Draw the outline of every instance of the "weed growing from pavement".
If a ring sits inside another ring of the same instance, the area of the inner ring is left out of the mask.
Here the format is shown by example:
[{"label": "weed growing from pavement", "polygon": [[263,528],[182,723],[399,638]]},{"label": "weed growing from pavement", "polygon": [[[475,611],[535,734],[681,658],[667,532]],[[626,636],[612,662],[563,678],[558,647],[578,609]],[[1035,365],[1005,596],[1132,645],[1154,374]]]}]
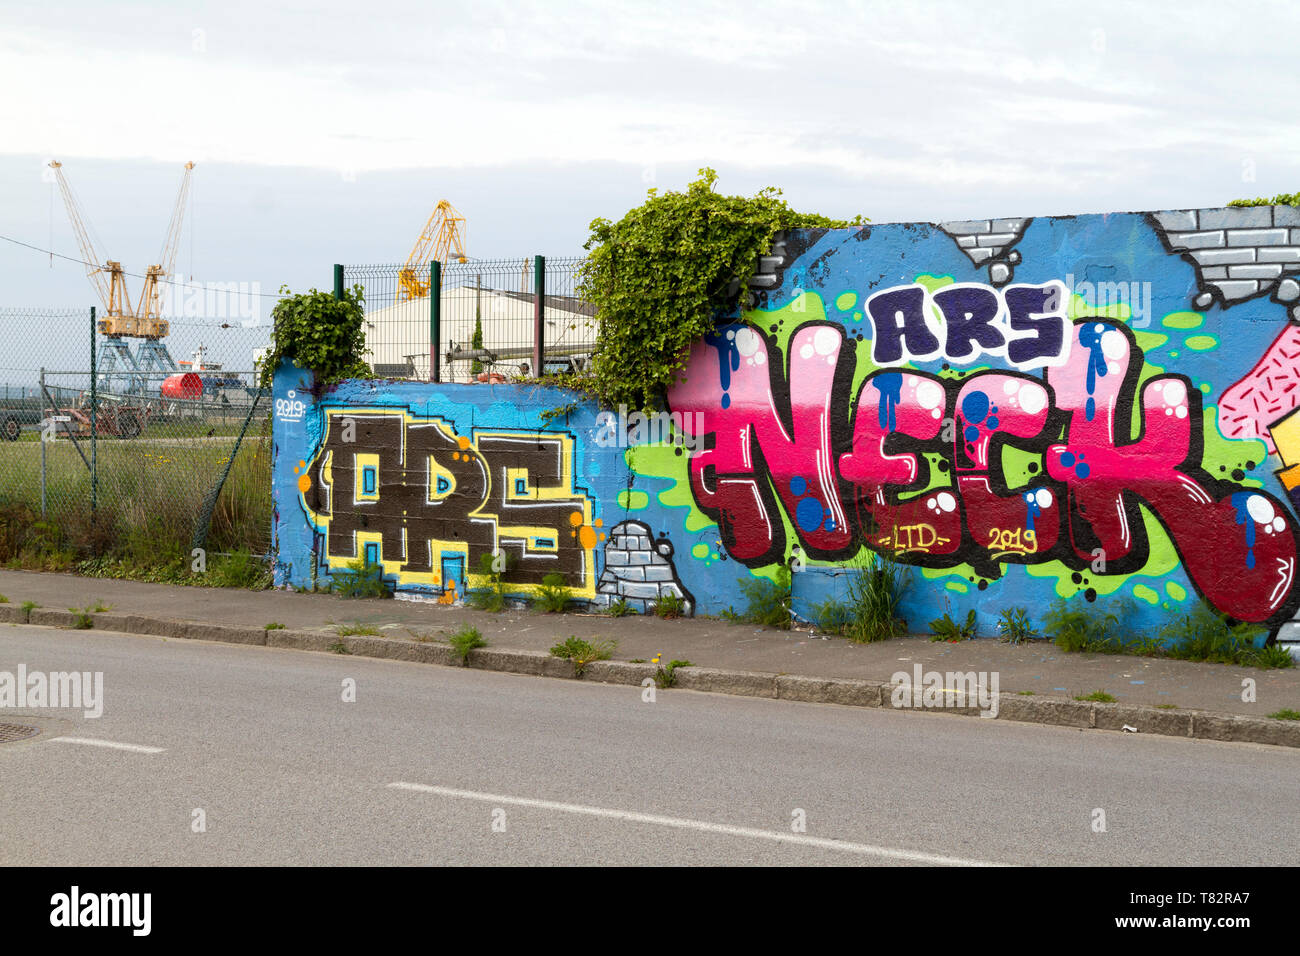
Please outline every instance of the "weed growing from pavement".
[{"label": "weed growing from pavement", "polygon": [[488,588],[469,592],[466,599],[470,605],[479,609],[495,613],[503,611],[507,603],[504,584],[502,578],[508,568],[509,558],[504,552],[498,555],[487,553],[480,556],[480,572],[488,577],[490,584]]},{"label": "weed growing from pavement", "polygon": [[623,598],[619,599],[610,603],[606,609],[606,613],[614,617],[621,617],[630,615],[636,613],[634,608]]},{"label": "weed growing from pavement", "polygon": [[976,610],[970,609],[964,622],[959,624],[950,617],[949,613],[945,612],[943,616],[928,622],[932,633],[929,640],[955,642],[968,640],[974,637],[976,625]]},{"label": "weed growing from pavement", "polygon": [[334,653],[344,655],[350,655],[351,652],[343,641],[340,640],[328,646],[328,650]]},{"label": "weed growing from pavement", "polygon": [[362,557],[348,563],[346,571],[336,572],[332,577],[331,589],[341,597],[349,599],[380,598],[391,597],[390,591],[383,580],[383,565],[372,563]]},{"label": "weed growing from pavement", "polygon": [[872,643],[900,636],[906,632],[906,622],[899,613],[902,598],[910,582],[910,571],[887,554],[879,554],[868,548],[862,548],[848,570],[845,601],[829,600],[814,608],[814,622],[823,632],[843,636],[856,643]]},{"label": "weed growing from pavement", "polygon": [[103,606],[100,603],[93,606],[88,605],[84,608],[69,608],[68,610],[75,615],[72,627],[75,629],[89,629],[93,628],[94,624],[92,615],[98,610],[102,610]]},{"label": "weed growing from pavement", "polygon": [[270,630],[285,629],[285,625],[277,622],[271,622],[265,625],[265,630]]},{"label": "weed growing from pavement", "polygon": [[465,626],[451,636],[449,642],[453,651],[462,665],[467,666],[470,651],[477,648],[486,647],[488,643],[476,628],[469,626]]},{"label": "weed growing from pavement", "polygon": [[1031,640],[1034,636],[1027,611],[1023,606],[1004,609],[1000,614],[997,628],[1001,639],[1015,645]]},{"label": "weed growing from pavement", "polygon": [[674,619],[682,616],[685,611],[685,601],[674,593],[668,593],[661,596],[658,601],[653,604],[653,611],[656,616],[663,619]]},{"label": "weed growing from pavement", "polygon": [[41,607],[38,603],[29,600],[22,602],[24,603],[20,606],[22,610],[28,616],[32,610]]},{"label": "weed growing from pavement", "polygon": [[1300,719],[1300,711],[1288,708],[1271,713],[1267,716],[1273,719],[1294,721]]},{"label": "weed growing from pavement", "polygon": [[659,667],[654,678],[656,683],[659,688],[669,688],[675,686],[677,678],[675,671],[679,668],[692,666],[691,661],[679,660],[673,659],[668,665]]},{"label": "weed growing from pavement", "polygon": [[557,572],[546,574],[537,590],[534,605],[538,610],[548,613],[562,613],[572,599],[572,592],[568,587],[563,575]]},{"label": "weed growing from pavement", "polygon": [[792,592],[791,570],[783,564],[777,567],[773,580],[764,577],[742,578],[737,582],[748,600],[748,607],[738,618],[749,623],[785,630],[789,630],[792,622],[791,608]]},{"label": "weed growing from pavement", "polygon": [[1100,690],[1088,694],[1074,697],[1075,701],[1109,703],[1116,702],[1117,698],[1110,694]]},{"label": "weed growing from pavement", "polygon": [[336,631],[340,637],[347,636],[382,636],[381,631],[372,625],[357,622],[352,624],[336,625]]},{"label": "weed growing from pavement", "polygon": [[590,641],[572,636],[550,648],[550,655],[573,662],[576,677],[581,677],[587,665],[593,661],[610,659],[618,641],[598,639]]}]

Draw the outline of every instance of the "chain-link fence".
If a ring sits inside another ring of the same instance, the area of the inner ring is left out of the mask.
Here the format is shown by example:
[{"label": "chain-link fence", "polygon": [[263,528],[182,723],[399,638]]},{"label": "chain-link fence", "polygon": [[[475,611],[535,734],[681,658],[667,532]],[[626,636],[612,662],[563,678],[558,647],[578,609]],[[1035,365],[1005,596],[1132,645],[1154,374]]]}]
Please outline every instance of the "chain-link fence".
[{"label": "chain-link fence", "polygon": [[[583,259],[526,257],[517,259],[479,260],[413,267],[395,264],[341,266],[341,284],[348,288],[361,284],[365,295],[367,359],[377,376],[447,382],[508,381],[542,374],[583,369],[596,343],[595,309],[576,295],[577,273]],[[439,295],[430,293],[436,283]]]},{"label": "chain-link fence", "polygon": [[258,386],[258,361],[270,344],[270,325],[254,321],[179,317],[168,321],[165,336],[154,340],[107,337],[97,328],[91,310],[0,309],[0,330],[11,343],[0,379],[0,560],[19,558],[24,550],[65,555],[121,555],[149,565],[188,555],[198,545],[211,553],[270,552],[270,465],[269,398]]}]

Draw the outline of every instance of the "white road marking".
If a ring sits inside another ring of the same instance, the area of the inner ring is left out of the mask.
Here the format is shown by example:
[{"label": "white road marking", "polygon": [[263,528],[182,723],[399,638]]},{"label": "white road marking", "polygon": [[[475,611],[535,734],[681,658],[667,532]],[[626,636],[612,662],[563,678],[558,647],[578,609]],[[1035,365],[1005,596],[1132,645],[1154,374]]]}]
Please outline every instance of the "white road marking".
[{"label": "white road marking", "polygon": [[50,742],[60,742],[115,749],[148,754],[155,754],[165,752],[165,748],[154,747],[124,743],[93,738],[71,737],[50,738]]},{"label": "white road marking", "polygon": [[999,863],[931,854],[917,851],[902,850],[799,834],[714,823],[696,820],[537,799],[502,795],[399,781],[388,784],[390,788],[503,805],[510,805],[592,816],[616,820],[799,845],[901,861],[954,866],[1006,866]]}]

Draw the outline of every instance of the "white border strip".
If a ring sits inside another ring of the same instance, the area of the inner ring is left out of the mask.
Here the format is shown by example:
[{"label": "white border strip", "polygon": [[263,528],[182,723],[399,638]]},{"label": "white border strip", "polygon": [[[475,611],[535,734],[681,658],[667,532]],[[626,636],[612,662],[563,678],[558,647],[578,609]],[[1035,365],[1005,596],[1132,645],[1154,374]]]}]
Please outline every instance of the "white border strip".
[{"label": "white border strip", "polygon": [[884,858],[889,860],[951,866],[1002,866],[1006,864],[937,855],[921,852],[894,849],[845,841],[681,818],[529,798],[509,796],[399,781],[388,784],[388,788],[432,794],[440,796],[571,813],[623,821],[806,846],[816,848]]}]

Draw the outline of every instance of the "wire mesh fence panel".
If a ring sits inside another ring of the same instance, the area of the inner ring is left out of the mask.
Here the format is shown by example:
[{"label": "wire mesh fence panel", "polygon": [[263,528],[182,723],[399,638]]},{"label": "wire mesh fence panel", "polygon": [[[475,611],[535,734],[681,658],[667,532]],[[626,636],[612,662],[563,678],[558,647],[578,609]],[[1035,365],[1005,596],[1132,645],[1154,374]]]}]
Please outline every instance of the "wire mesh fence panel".
[{"label": "wire mesh fence panel", "polygon": [[[401,378],[450,382],[501,381],[535,377],[538,258],[516,258],[445,263],[440,270],[440,293],[435,310],[430,291],[432,279],[428,263],[414,268],[397,264],[344,266],[344,286],[362,285],[365,299],[367,360],[378,377]],[[576,296],[576,272],[583,259],[542,259],[543,374],[583,367],[592,352],[596,334],[594,308]]]},{"label": "wire mesh fence panel", "polygon": [[14,545],[78,556],[123,556],[143,565],[187,560],[192,546],[203,545],[208,551],[265,554],[271,549],[269,401],[258,385],[258,361],[270,343],[269,324],[197,318],[174,320],[164,338],[135,340],[94,333],[89,309],[67,315],[30,310],[0,310],[0,330],[13,339],[35,343],[20,352],[20,364],[6,369],[8,396],[0,399],[0,435],[11,417],[19,420],[0,451],[0,506],[40,524],[36,531],[1,528],[0,557],[13,558]]}]

